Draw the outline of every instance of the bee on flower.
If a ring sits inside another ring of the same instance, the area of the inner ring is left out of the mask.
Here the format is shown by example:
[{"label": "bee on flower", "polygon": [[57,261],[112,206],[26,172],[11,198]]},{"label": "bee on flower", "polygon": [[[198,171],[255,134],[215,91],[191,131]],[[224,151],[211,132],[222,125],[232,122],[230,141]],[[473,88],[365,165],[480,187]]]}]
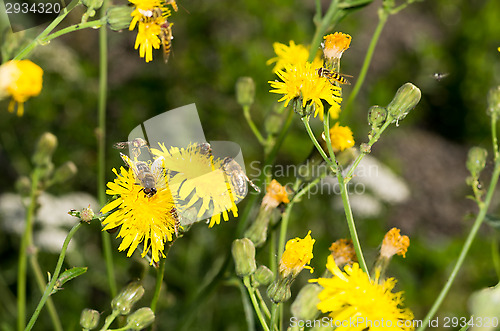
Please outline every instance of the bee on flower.
[{"label": "bee on flower", "polygon": [[13,60],[5,63],[0,66],[0,99],[7,97],[12,97],[8,107],[8,112],[14,112],[17,104],[17,115],[22,116],[24,112],[24,103],[31,97],[37,96],[41,93],[43,70],[37,65],[29,60]]}]

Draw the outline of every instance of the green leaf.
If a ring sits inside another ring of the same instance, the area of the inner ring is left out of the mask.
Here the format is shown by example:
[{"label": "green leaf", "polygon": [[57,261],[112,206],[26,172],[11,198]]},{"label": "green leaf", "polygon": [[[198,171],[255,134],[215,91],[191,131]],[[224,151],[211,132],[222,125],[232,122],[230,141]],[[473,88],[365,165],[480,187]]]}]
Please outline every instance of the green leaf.
[{"label": "green leaf", "polygon": [[58,278],[50,295],[51,295],[62,289],[62,285],[63,285],[67,282],[83,274],[87,271],[88,267],[73,267],[73,268],[65,270]]}]

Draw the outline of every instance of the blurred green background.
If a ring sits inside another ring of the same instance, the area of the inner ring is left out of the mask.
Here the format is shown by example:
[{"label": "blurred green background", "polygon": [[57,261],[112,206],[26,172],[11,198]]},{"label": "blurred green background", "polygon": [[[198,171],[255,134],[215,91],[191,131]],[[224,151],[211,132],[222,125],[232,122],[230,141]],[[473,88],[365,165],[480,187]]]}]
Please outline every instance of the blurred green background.
[{"label": "blurred green background", "polygon": [[[383,202],[377,215],[358,216],[358,230],[369,264],[373,263],[384,233],[394,226],[400,227],[412,240],[406,259],[395,257],[387,273],[399,279],[397,289],[405,291],[406,303],[414,312],[417,319],[422,319],[446,280],[473,220],[474,204],[465,197],[471,193],[465,183],[465,159],[468,148],[475,144],[491,149],[489,123],[486,113],[486,97],[489,89],[500,84],[500,23],[500,1],[464,0],[419,1],[388,20],[380,38],[366,81],[343,124],[352,127],[357,143],[367,141],[366,111],[372,104],[387,105],[403,82],[412,82],[422,90],[422,101],[398,127],[392,126],[373,150],[373,155],[392,170],[410,189],[410,198],[398,204]],[[207,140],[230,140],[241,146],[247,166],[254,160],[262,161],[262,150],[251,132],[235,99],[234,86],[239,76],[251,76],[256,82],[256,101],[252,108],[253,119],[262,130],[268,113],[280,96],[270,93],[267,81],[277,79],[265,61],[274,56],[272,42],[309,44],[313,34],[314,1],[242,1],[194,0],[179,2],[179,11],[170,18],[175,25],[172,52],[168,65],[163,63],[160,50],[155,52],[153,62],[145,63],[133,48],[136,31],[109,32],[109,89],[107,113],[107,181],[114,178],[111,168],[120,166],[122,162],[112,144],[126,139],[130,130],[146,120],[171,109],[195,102]],[[55,196],[79,190],[95,195],[97,166],[96,141],[98,81],[98,31],[90,29],[64,36],[37,48],[31,59],[45,70],[43,93],[25,103],[25,115],[20,118],[7,112],[8,100],[0,103],[0,193],[15,192],[14,182],[20,175],[29,175],[35,142],[43,132],[50,131],[60,139],[54,158],[56,166],[70,159],[80,168],[76,178],[49,190]],[[167,260],[165,280],[167,285],[162,294],[157,319],[160,330],[246,330],[239,288],[224,282],[224,274],[215,289],[197,298],[199,288],[213,278],[229,252],[238,218],[210,229],[200,223],[174,245]],[[66,330],[77,330],[80,311],[87,306],[108,315],[110,301],[101,249],[99,224],[91,224],[77,234],[80,250],[69,253],[66,266],[90,266],[87,274],[69,283],[53,297]],[[310,228],[316,241],[313,263],[316,275],[301,274],[292,288],[294,296],[309,278],[322,274],[330,242],[349,236],[343,212],[334,206],[341,197],[331,194],[317,194],[294,206],[288,238],[304,237]],[[498,241],[498,232],[484,225],[451,291],[439,312],[440,316],[468,316],[467,300],[473,291],[497,284],[498,278],[491,263],[492,242]],[[351,47],[342,56],[342,71],[357,78],[375,26],[381,1],[375,2],[344,19],[334,30],[352,35]],[[9,299],[16,291],[18,237],[3,230],[0,234],[1,288]],[[146,296],[137,306],[147,305],[154,289],[154,272],[135,254],[131,259],[114,250],[119,287],[147,271],[145,279]],[[278,156],[277,165],[301,164],[313,147],[297,116]],[[0,306],[0,325],[3,330],[13,330],[16,302],[5,298]],[[33,279],[29,278],[28,313],[32,312],[40,296]],[[51,273],[58,255],[40,251],[41,265]],[[47,315],[42,312],[35,330],[45,330],[51,325]],[[80,8],[72,13],[62,26],[77,23],[84,11]],[[32,38],[44,27],[39,27],[13,36]],[[269,254],[266,246],[258,254],[259,263],[268,264]],[[433,79],[435,73],[447,74],[442,80]],[[344,97],[349,96],[352,86],[345,86]],[[283,185],[293,178],[277,178]],[[491,213],[496,211],[499,201],[495,199]],[[239,204],[240,214],[246,205],[244,201]],[[490,160],[485,179],[493,166]],[[319,121],[313,125],[319,135]],[[113,239],[115,249],[120,243]]]}]

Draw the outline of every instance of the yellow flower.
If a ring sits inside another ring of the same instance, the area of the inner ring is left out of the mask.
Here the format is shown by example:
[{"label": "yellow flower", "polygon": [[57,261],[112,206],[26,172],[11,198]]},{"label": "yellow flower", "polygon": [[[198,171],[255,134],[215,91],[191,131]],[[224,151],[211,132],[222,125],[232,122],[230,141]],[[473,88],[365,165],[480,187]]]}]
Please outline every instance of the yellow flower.
[{"label": "yellow flower", "polygon": [[181,215],[181,223],[188,224],[202,219],[211,218],[209,228],[216,224],[220,224],[222,214],[224,221],[229,221],[228,213],[230,209],[234,216],[238,216],[236,203],[245,197],[240,195],[223,168],[223,160],[213,158],[213,156],[198,145],[191,145],[186,148],[173,147],[168,149],[164,144],[160,144],[160,150],[152,149],[152,154],[165,157],[165,167],[168,171],[170,189],[175,193],[176,205]]},{"label": "yellow flower", "polygon": [[349,263],[351,264],[357,260],[357,258],[352,241],[353,240],[340,239],[330,245],[329,249],[336,264],[342,266]]},{"label": "yellow flower", "polygon": [[353,134],[350,128],[346,126],[340,126],[338,121],[329,131],[331,143],[333,148],[334,152],[343,151],[346,149],[354,146],[354,141]]},{"label": "yellow flower", "polygon": [[340,59],[344,51],[348,49],[350,45],[351,39],[350,35],[339,32],[335,32],[334,34],[331,34],[324,37],[325,41],[323,51],[325,58],[330,59]]},{"label": "yellow flower", "polygon": [[382,257],[390,258],[396,254],[400,255],[404,257],[410,244],[409,237],[405,235],[401,237],[400,230],[401,229],[393,228],[388,232],[387,232],[384,238],[381,248],[380,253]]},{"label": "yellow flower", "polygon": [[153,48],[155,49],[159,49],[161,45],[161,41],[158,36],[161,31],[161,18],[151,22],[138,22],[138,32],[134,48],[136,49],[139,48],[139,53],[141,58],[145,58],[145,61],[148,62],[152,61],[153,57],[152,52]]},{"label": "yellow flower", "polygon": [[146,63],[153,60],[152,52],[153,49],[159,49],[161,45],[161,41],[159,36],[161,32],[161,26],[166,23],[166,19],[171,15],[171,11],[166,6],[164,1],[160,0],[128,0],[135,5],[135,10],[131,13],[132,19],[128,30],[133,30],[137,24],[138,28],[138,32],[135,44],[135,49],[139,48],[140,57],[145,58]]},{"label": "yellow flower", "polygon": [[395,278],[390,278],[380,283],[373,281],[362,271],[356,262],[351,266],[346,265],[343,273],[336,265],[332,256],[328,256],[327,269],[333,274],[333,278],[321,278],[309,281],[318,283],[324,288],[318,296],[320,302],[316,307],[333,318],[332,324],[341,326],[336,330],[387,330],[413,330],[411,321],[414,317],[410,309],[402,307],[403,301],[402,292],[393,293],[392,291],[396,283]]},{"label": "yellow flower", "polygon": [[[309,49],[305,46],[301,44],[296,45],[294,41],[290,41],[290,46],[276,42],[272,44],[277,57],[272,58],[267,61],[265,65],[271,65],[272,63],[276,63],[272,71],[276,73],[280,70],[285,69],[286,65],[294,66],[301,65],[308,61],[309,55]],[[323,66],[322,61],[318,53],[313,62],[312,67],[315,68],[319,68]]]},{"label": "yellow flower", "polygon": [[110,202],[100,210],[104,213],[110,213],[103,222],[104,230],[109,230],[121,226],[118,236],[123,239],[118,249],[122,251],[128,249],[127,256],[130,257],[140,243],[144,242],[143,257],[151,250],[151,264],[159,262],[160,255],[165,258],[164,249],[165,242],[172,241],[173,236],[177,229],[177,215],[172,195],[165,182],[165,187],[157,187],[157,193],[150,197],[145,194],[143,188],[137,184],[132,168],[127,170],[121,167],[120,174],[114,168],[113,171],[117,177],[114,181],[107,184],[108,189],[106,193],[110,195],[119,195],[117,199]]},{"label": "yellow flower", "polygon": [[17,102],[17,115],[22,117],[24,110],[23,103],[29,98],[40,94],[42,87],[42,81],[43,71],[40,67],[29,60],[13,60],[7,62],[0,66],[0,99],[9,95],[12,99],[8,107],[9,112],[13,112]]},{"label": "yellow flower", "polygon": [[313,257],[313,252],[312,252],[315,241],[310,235],[311,231],[310,230],[304,239],[297,238],[289,240],[286,245],[282,256],[279,263],[279,270],[281,278],[286,278],[291,275],[292,278],[294,278],[305,268],[310,269],[312,273],[312,268],[305,265],[310,263],[310,261]]},{"label": "yellow flower", "polygon": [[289,203],[288,194],[286,188],[282,186],[279,182],[273,179],[266,189],[266,194],[263,199],[262,204],[266,209],[275,208],[281,203]]},{"label": "yellow flower", "polygon": [[324,111],[322,100],[326,101],[331,106],[329,112],[333,118],[337,118],[340,111],[340,102],[342,101],[340,88],[331,84],[325,77],[320,77],[317,72],[308,61],[294,67],[290,65],[285,65],[285,70],[278,70],[277,75],[283,81],[268,81],[274,90],[270,90],[271,93],[284,94],[279,102],[285,100],[285,107],[287,107],[289,102],[300,97],[302,100],[302,108],[309,106],[315,107],[315,116],[319,113],[321,119]]}]

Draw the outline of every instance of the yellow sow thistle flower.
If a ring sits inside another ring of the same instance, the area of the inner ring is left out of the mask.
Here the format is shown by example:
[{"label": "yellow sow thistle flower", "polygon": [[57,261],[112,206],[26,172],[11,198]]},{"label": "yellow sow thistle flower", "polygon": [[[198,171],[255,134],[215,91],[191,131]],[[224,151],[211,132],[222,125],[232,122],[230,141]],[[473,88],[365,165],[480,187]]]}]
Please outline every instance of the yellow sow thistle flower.
[{"label": "yellow sow thistle flower", "polygon": [[188,223],[192,223],[199,219],[210,218],[209,228],[221,222],[221,214],[225,222],[229,220],[228,211],[232,210],[233,216],[238,217],[238,211],[236,202],[244,198],[238,195],[237,191],[229,182],[229,177],[223,170],[223,160],[219,159],[214,159],[210,154],[203,152],[201,148],[195,145],[191,145],[186,148],[178,148],[174,147],[169,149],[163,144],[160,144],[160,150],[152,149],[152,153],[157,156],[165,158],[165,167],[169,172],[173,174],[169,180],[170,188],[175,194],[180,214],[187,215],[192,219]]},{"label": "yellow sow thistle flower", "polygon": [[289,240],[286,245],[282,256],[279,263],[279,271],[281,277],[285,278],[291,275],[292,278],[294,278],[305,268],[312,270],[311,266],[305,266],[310,263],[310,262],[313,257],[313,246],[315,242],[315,239],[312,239],[310,235],[311,231],[310,230],[304,239],[297,238]]},{"label": "yellow sow thistle flower", "polygon": [[17,115],[22,116],[24,112],[23,103],[30,98],[40,94],[42,87],[42,81],[43,71],[40,67],[29,60],[13,60],[7,62],[0,66],[0,98],[11,96],[12,99],[8,107],[8,112],[13,112],[17,102]]},{"label": "yellow sow thistle flower", "polygon": [[387,232],[385,236],[381,247],[380,254],[382,256],[390,259],[393,255],[397,254],[402,256],[404,258],[410,243],[409,237],[405,235],[402,236],[400,233],[400,229],[393,228],[388,232]]},{"label": "yellow sow thistle flower", "polygon": [[277,75],[283,81],[268,81],[274,90],[270,90],[271,93],[283,94],[283,97],[277,102],[285,101],[285,107],[287,107],[290,101],[300,97],[302,98],[302,108],[312,105],[315,107],[314,117],[319,113],[322,120],[324,110],[322,101],[324,100],[331,106],[329,110],[332,118],[337,118],[340,111],[340,104],[342,100],[340,88],[331,84],[325,77],[320,77],[317,72],[308,61],[296,66],[285,65],[285,70],[278,70]]},{"label": "yellow sow thistle flower", "polygon": [[348,49],[350,45],[351,39],[352,39],[350,35],[339,32],[335,32],[334,34],[331,34],[324,37],[325,41],[323,51],[325,58],[330,60],[335,59],[340,59],[344,51]]},{"label": "yellow sow thistle flower", "polygon": [[135,10],[131,13],[132,19],[129,28],[131,32],[137,24],[138,28],[138,32],[134,48],[139,50],[139,54],[141,58],[145,58],[145,62],[150,62],[153,58],[152,53],[153,49],[159,49],[161,46],[161,41],[160,36],[162,28],[161,27],[166,21],[166,19],[172,14],[166,6],[164,1],[158,0],[128,0],[135,5]]},{"label": "yellow sow thistle flower", "polygon": [[[276,42],[272,45],[277,56],[268,60],[265,65],[270,65],[276,63],[271,72],[276,73],[280,70],[284,70],[287,65],[289,65],[293,67],[304,63],[308,61],[309,55],[309,49],[305,46],[301,44],[296,45],[294,41],[291,40],[288,45]],[[312,64],[312,68],[318,68],[322,67],[322,62],[321,57],[317,55],[314,60]]]},{"label": "yellow sow thistle flower", "polygon": [[266,189],[266,194],[263,199],[262,204],[265,209],[272,209],[277,207],[281,203],[288,203],[290,202],[286,188],[282,186],[279,182],[273,179]]},{"label": "yellow sow thistle flower", "polygon": [[[402,292],[393,293],[392,291],[397,281],[392,277],[380,283],[370,280],[367,274],[362,271],[356,262],[352,266],[346,265],[343,273],[336,264],[330,254],[326,265],[329,271],[333,274],[333,278],[322,278],[310,280],[310,282],[318,283],[323,289],[318,296],[320,302],[316,307],[324,313],[328,313],[335,325],[346,325],[336,328],[340,331],[349,330],[382,330],[409,331],[414,329],[412,326],[413,314],[409,308],[403,308]],[[355,320],[355,325],[349,322]]]},{"label": "yellow sow thistle flower", "polygon": [[338,121],[329,131],[331,143],[333,148],[334,152],[343,151],[354,146],[354,141],[353,134],[350,128],[346,126],[340,126]]},{"label": "yellow sow thistle flower", "polygon": [[357,258],[353,244],[352,240],[344,239],[340,239],[331,244],[329,248],[332,257],[333,257],[336,264],[342,266],[346,264],[352,264],[353,262],[357,262]]},{"label": "yellow sow thistle flower", "polygon": [[144,243],[142,257],[146,256],[151,249],[151,264],[159,262],[160,256],[165,258],[164,249],[165,242],[172,240],[177,228],[177,217],[173,198],[168,187],[161,188],[157,187],[157,193],[150,197],[145,194],[141,185],[137,185],[133,170],[120,167],[120,173],[113,169],[117,177],[113,182],[108,182],[106,194],[120,196],[115,200],[111,201],[101,209],[101,214],[110,213],[103,222],[103,231],[122,226],[117,236],[123,238],[119,248],[119,252],[128,249],[127,256],[130,257],[140,243]]}]

